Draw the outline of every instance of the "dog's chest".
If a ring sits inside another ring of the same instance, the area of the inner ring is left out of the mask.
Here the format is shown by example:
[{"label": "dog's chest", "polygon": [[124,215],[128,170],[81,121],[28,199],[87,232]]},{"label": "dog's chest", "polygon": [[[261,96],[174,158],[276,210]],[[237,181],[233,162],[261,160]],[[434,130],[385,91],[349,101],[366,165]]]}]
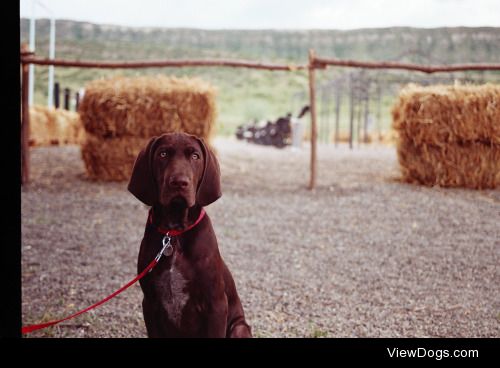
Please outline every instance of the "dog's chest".
[{"label": "dog's chest", "polygon": [[189,298],[189,294],[187,288],[188,281],[184,276],[176,265],[176,254],[174,253],[170,268],[163,271],[160,278],[161,281],[156,284],[157,292],[161,294],[160,299],[163,307],[167,313],[169,319],[174,325],[179,326],[181,325],[182,312]]}]

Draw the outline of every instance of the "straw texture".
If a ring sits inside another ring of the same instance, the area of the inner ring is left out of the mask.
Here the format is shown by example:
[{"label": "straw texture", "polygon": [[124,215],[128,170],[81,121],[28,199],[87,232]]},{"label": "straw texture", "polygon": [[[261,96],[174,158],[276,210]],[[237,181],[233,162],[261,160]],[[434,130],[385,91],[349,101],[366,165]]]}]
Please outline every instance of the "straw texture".
[{"label": "straw texture", "polygon": [[215,89],[201,79],[168,77],[162,75],[154,77],[146,76],[133,78],[117,77],[92,81],[86,87],[85,94],[79,108],[83,125],[88,135],[88,140],[82,147],[82,155],[89,178],[97,180],[116,181],[128,180],[137,154],[146,144],[151,137],[170,132],[184,132],[203,138],[209,144],[214,132],[216,114]]},{"label": "straw texture", "polygon": [[81,144],[85,138],[85,132],[81,124],[79,114],[74,112],[61,109],[56,109],[38,105],[35,105],[30,108],[30,146],[42,146],[72,144]]},{"label": "straw texture", "polygon": [[409,85],[402,90],[392,110],[393,126],[398,134],[398,157],[404,181],[430,185],[439,185],[445,187],[462,187],[478,189],[494,188],[500,184],[500,85],[487,84],[479,86],[458,85],[454,86],[435,86],[423,87],[415,85]]}]

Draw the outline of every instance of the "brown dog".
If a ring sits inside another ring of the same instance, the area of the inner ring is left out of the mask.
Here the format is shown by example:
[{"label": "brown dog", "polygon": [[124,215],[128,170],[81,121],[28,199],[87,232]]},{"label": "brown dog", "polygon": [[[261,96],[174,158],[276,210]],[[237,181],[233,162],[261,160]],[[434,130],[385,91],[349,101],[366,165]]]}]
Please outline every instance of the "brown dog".
[{"label": "brown dog", "polygon": [[138,261],[138,272],[144,270],[162,248],[168,231],[172,247],[167,248],[156,267],[139,282],[144,294],[143,313],[149,337],[251,337],[251,330],[244,317],[244,312],[231,274],[220,255],[216,238],[209,218],[204,213],[203,208],[221,197],[219,165],[214,155],[200,138],[182,133],[172,133],[152,138],[136,159],[128,188],[131,193],[144,203],[152,207],[140,249]]}]

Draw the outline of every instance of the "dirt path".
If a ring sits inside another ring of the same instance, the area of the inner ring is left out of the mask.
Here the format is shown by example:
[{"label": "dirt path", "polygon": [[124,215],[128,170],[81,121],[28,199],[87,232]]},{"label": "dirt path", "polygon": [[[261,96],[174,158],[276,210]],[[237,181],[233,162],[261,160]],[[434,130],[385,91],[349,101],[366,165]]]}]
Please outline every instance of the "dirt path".
[{"label": "dirt path", "polygon": [[[220,138],[215,144],[219,154],[222,173],[223,197],[206,209],[214,225],[222,255],[232,272],[249,321],[256,337],[318,336],[341,337],[500,337],[500,191],[478,191],[421,187],[397,182],[398,169],[394,148],[366,147],[350,151],[345,147],[320,146],[318,189],[311,193],[305,189],[308,179],[308,151],[263,147]],[[126,191],[126,183],[95,183],[86,180],[79,147],[33,148],[32,153],[33,183],[22,189],[22,247],[23,323],[27,324],[64,316],[89,305],[113,291],[133,277],[147,209]],[[138,285],[96,310],[62,325],[28,336],[89,337],[145,337],[141,306],[142,294]]]}]

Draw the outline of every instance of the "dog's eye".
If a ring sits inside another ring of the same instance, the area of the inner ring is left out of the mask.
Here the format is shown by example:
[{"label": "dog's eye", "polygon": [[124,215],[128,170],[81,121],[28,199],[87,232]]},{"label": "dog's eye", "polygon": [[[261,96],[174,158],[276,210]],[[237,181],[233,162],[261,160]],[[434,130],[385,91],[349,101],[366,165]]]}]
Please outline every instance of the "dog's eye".
[{"label": "dog's eye", "polygon": [[160,157],[162,158],[166,158],[167,156],[167,152],[163,151],[161,152],[160,153]]},{"label": "dog's eye", "polygon": [[193,158],[191,159],[198,160],[200,159],[200,155],[197,153],[193,153],[191,157]]}]

